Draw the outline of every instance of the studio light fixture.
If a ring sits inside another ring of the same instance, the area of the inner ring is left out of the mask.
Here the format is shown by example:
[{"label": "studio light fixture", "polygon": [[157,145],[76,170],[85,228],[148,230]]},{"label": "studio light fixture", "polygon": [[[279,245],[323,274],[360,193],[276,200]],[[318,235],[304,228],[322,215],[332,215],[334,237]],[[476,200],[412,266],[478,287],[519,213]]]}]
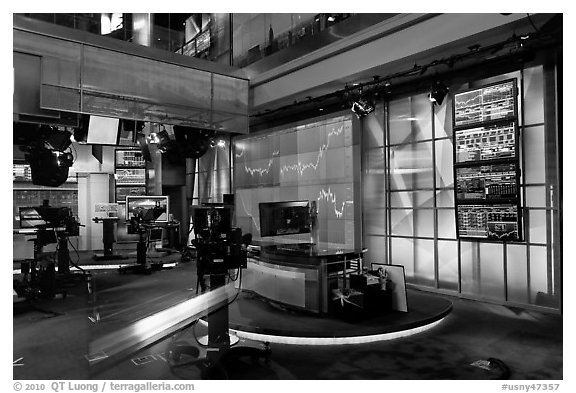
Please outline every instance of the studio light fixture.
[{"label": "studio light fixture", "polygon": [[356,114],[359,119],[362,118],[371,113],[375,110],[375,106],[373,102],[372,98],[364,94],[360,88],[357,99],[352,100],[351,111]]},{"label": "studio light fixture", "polygon": [[449,90],[447,86],[445,86],[441,81],[437,81],[432,85],[431,90],[429,96],[430,101],[438,105],[441,105],[443,101]]}]

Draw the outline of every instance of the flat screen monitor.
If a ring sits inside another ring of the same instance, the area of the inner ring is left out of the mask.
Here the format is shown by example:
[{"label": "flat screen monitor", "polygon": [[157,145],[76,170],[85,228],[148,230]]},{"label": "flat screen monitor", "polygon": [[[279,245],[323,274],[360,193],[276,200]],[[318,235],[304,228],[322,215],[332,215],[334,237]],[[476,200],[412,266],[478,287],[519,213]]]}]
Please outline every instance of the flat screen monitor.
[{"label": "flat screen monitor", "polygon": [[271,236],[276,236],[305,233],[310,233],[310,210],[308,201],[287,201],[285,202],[268,202],[259,204],[261,235],[262,237]]},{"label": "flat screen monitor", "polygon": [[195,235],[198,235],[202,230],[207,229],[213,234],[220,235],[227,234],[231,228],[231,210],[229,207],[219,206],[201,206],[203,207],[194,206],[192,212],[192,217]]},{"label": "flat screen monitor", "polygon": [[163,231],[162,228],[158,227],[156,228],[151,228],[149,231],[148,241],[153,243],[162,241],[162,235]]},{"label": "flat screen monitor", "polygon": [[118,145],[120,135],[119,130],[120,120],[117,118],[113,118],[91,115],[86,118],[88,122],[86,141],[87,144],[106,145]]},{"label": "flat screen monitor", "polygon": [[36,207],[19,207],[20,225],[21,228],[35,228],[39,226],[47,225],[47,222],[43,219],[38,211]]},{"label": "flat screen monitor", "polygon": [[131,217],[137,215],[141,216],[143,221],[148,222],[169,222],[169,202],[167,196],[126,196],[126,220],[129,221]]}]

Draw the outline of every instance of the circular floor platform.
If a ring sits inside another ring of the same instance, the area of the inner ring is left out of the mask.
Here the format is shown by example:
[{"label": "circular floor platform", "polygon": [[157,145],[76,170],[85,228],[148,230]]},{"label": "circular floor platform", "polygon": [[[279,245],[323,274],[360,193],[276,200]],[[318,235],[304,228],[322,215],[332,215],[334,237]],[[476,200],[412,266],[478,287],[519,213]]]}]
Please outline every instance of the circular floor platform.
[{"label": "circular floor platform", "polygon": [[[444,298],[416,291],[408,290],[408,312],[392,311],[381,315],[367,316],[353,320],[348,318],[344,319],[328,315],[322,316],[310,313],[288,309],[248,292],[242,292],[236,301],[229,306],[229,324],[232,331],[244,338],[263,340],[273,342],[303,344],[327,344],[371,342],[401,337],[420,332],[439,323],[452,310],[452,303]],[[309,338],[310,342],[300,340]]]}]

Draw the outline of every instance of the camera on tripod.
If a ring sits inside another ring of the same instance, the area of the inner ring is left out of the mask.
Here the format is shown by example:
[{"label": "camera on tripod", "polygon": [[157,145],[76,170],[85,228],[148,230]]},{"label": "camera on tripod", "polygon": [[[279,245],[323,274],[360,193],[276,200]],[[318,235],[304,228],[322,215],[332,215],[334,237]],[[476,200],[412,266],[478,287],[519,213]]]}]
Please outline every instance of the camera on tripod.
[{"label": "camera on tripod", "polygon": [[248,234],[243,236],[240,228],[231,228],[231,208],[223,206],[203,206],[194,208],[193,213],[194,232],[195,236],[191,243],[197,249],[197,270],[199,283],[203,292],[205,291],[204,275],[210,275],[212,279],[216,275],[225,275],[231,269],[247,268],[247,254],[246,247],[250,242],[252,237]]}]

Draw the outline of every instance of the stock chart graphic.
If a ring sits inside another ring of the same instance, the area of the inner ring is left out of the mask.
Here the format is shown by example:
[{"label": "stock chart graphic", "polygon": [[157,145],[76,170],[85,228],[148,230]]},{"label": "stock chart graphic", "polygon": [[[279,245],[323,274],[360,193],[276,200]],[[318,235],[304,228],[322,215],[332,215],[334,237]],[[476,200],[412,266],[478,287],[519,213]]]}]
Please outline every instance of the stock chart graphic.
[{"label": "stock chart graphic", "polygon": [[234,150],[234,168],[237,202],[236,214],[238,223],[244,231],[250,231],[255,235],[259,234],[258,203],[276,201],[305,200],[317,202],[320,241],[328,243],[354,245],[354,173],[359,170],[359,166],[354,164],[354,155],[359,153],[359,145],[354,141],[351,116],[346,115],[333,118],[328,118],[301,125],[295,125],[273,130],[264,134],[242,138],[235,141]]}]

